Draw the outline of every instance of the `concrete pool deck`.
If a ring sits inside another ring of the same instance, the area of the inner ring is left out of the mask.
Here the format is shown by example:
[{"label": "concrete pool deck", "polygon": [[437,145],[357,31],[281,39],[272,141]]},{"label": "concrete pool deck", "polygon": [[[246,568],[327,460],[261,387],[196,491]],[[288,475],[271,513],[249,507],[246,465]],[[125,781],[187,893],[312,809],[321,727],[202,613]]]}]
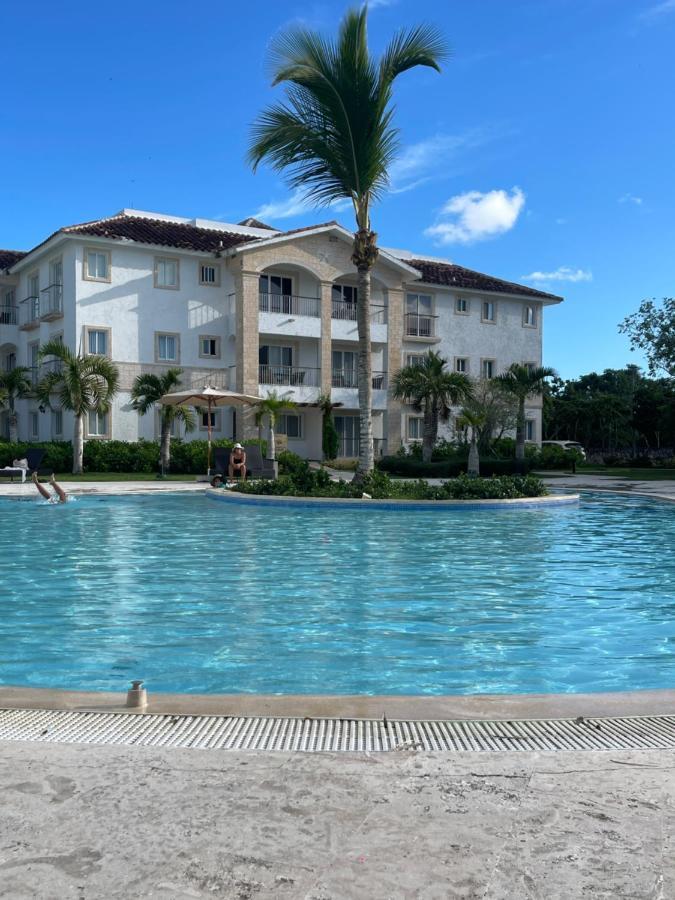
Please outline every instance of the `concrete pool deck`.
[{"label": "concrete pool deck", "polygon": [[467,900],[666,900],[675,896],[675,755],[666,752],[439,754],[408,751],[386,754],[229,753],[173,749],[8,743],[0,744],[0,789],[4,804],[0,824],[0,894],[13,900],[149,898],[164,900],[304,898],[310,900],[395,900],[463,898]]}]

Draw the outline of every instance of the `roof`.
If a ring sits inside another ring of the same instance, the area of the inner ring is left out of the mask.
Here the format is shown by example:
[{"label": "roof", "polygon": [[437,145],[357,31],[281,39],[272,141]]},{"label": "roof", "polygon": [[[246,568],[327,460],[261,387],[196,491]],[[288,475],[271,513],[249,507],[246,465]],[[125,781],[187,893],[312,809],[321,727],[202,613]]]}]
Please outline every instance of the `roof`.
[{"label": "roof", "polygon": [[9,250],[0,250],[0,270],[8,269],[25,256],[27,252],[25,251]]},{"label": "roof", "polygon": [[517,295],[549,300],[562,301],[562,297],[515,283],[499,279],[455,264],[439,262],[416,258],[405,260],[421,273],[423,282],[430,284],[487,292]]},{"label": "roof", "polygon": [[64,227],[56,233],[88,235],[120,240],[129,240],[134,242],[202,252],[213,252],[227,249],[240,244],[258,240],[255,236],[212,228],[199,227],[186,223],[121,214],[111,217],[80,224]]},{"label": "roof", "polygon": [[248,217],[243,220],[237,224],[241,226],[250,227],[272,231],[276,231],[277,229],[259,220],[254,217]]}]

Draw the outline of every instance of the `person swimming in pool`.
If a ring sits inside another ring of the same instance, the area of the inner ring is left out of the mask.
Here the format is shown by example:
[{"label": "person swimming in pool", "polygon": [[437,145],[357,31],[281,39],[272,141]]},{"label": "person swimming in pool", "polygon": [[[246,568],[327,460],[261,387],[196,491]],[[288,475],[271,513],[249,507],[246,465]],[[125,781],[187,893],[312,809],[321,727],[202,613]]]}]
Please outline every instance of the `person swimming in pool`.
[{"label": "person swimming in pool", "polygon": [[236,443],[233,448],[230,457],[228,473],[229,479],[233,480],[235,475],[239,475],[242,481],[246,481],[246,452],[241,443]]},{"label": "person swimming in pool", "polygon": [[54,495],[51,495],[44,485],[39,482],[37,473],[33,473],[32,480],[35,486],[42,497],[51,503],[67,503],[67,497],[66,493],[60,485],[56,481],[53,472],[49,482],[54,491]]}]

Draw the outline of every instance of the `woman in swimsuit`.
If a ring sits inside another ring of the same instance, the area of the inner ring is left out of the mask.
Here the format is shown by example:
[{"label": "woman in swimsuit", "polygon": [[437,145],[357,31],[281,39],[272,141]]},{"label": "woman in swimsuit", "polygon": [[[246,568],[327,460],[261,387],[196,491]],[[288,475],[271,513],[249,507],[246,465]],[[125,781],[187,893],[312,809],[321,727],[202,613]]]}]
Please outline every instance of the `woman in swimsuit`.
[{"label": "woman in swimsuit", "polygon": [[230,479],[232,479],[238,474],[242,481],[246,481],[246,452],[240,443],[236,443],[233,448],[230,458],[228,473]]}]

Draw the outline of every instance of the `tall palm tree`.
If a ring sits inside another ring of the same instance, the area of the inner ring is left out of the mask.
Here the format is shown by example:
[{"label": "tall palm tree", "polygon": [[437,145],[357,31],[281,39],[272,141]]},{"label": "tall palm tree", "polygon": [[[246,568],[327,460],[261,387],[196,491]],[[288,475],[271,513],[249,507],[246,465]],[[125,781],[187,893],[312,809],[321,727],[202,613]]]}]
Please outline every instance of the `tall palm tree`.
[{"label": "tall palm tree", "polygon": [[471,435],[468,459],[467,464],[467,473],[471,476],[478,477],[480,473],[480,456],[478,443],[478,439],[481,429],[486,424],[486,414],[475,409],[464,407],[459,418],[459,425],[463,428],[471,428]]},{"label": "tall palm tree", "polygon": [[0,373],[0,390],[5,394],[5,402],[9,411],[9,438],[12,443],[18,442],[18,419],[15,407],[16,400],[24,397],[32,391],[32,385],[29,375],[31,370],[26,367],[15,367],[10,371]]},{"label": "tall palm tree", "polygon": [[448,371],[446,367],[446,361],[437,352],[429,351],[415,364],[404,367],[394,376],[393,383],[394,397],[412,405],[415,410],[423,413],[423,432],[422,457],[425,462],[431,461],[433,448],[437,439],[439,421],[448,421],[452,407],[468,400],[471,395],[471,383],[466,375]]},{"label": "tall palm tree", "polygon": [[532,367],[515,363],[510,366],[508,370],[496,379],[502,386],[518,403],[516,423],[516,460],[525,460],[525,405],[527,398],[542,393],[547,378],[556,376],[556,371],[548,367]]},{"label": "tall palm tree", "polygon": [[291,400],[278,395],[276,391],[272,391],[262,400],[256,404],[255,420],[260,430],[264,418],[267,417],[269,426],[267,452],[267,458],[271,460],[276,460],[275,429],[279,414],[284,410],[288,410],[296,408],[296,404]]},{"label": "tall palm tree", "polygon": [[248,157],[254,169],[265,159],[278,171],[290,169],[288,180],[291,187],[304,191],[307,200],[326,205],[346,199],[353,205],[356,222],[352,259],[358,273],[357,327],[358,331],[358,391],[360,415],[360,458],[356,477],[360,479],[374,468],[370,324],[371,272],[378,258],[377,235],[371,228],[370,207],[384,192],[388,184],[388,172],[398,147],[398,130],[393,126],[392,85],[401,73],[421,65],[440,71],[440,62],[447,54],[445,42],[434,28],[424,25],[398,31],[378,61],[370,55],[367,39],[367,4],[346,12],[334,41],[303,27],[288,30],[272,43],[272,85],[286,84],[286,102],[267,107],[254,124]]},{"label": "tall palm tree", "polygon": [[117,367],[107,357],[95,354],[83,355],[74,353],[58,339],[52,339],[42,346],[39,353],[40,360],[51,356],[60,364],[47,374],[37,385],[36,394],[43,405],[51,407],[53,396],[57,398],[59,408],[72,411],[75,417],[73,448],[73,474],[81,474],[83,470],[84,420],[90,412],[107,413],[118,388],[119,374]]},{"label": "tall palm tree", "polygon": [[143,415],[155,408],[159,408],[160,418],[160,463],[162,475],[166,474],[170,467],[170,453],[171,431],[174,421],[182,422],[187,433],[192,432],[195,427],[195,415],[191,408],[172,405],[161,405],[160,400],[163,395],[177,390],[181,384],[180,377],[184,371],[180,368],[172,368],[160,375],[147,373],[137,376],[133,383],[131,393],[132,407]]}]

